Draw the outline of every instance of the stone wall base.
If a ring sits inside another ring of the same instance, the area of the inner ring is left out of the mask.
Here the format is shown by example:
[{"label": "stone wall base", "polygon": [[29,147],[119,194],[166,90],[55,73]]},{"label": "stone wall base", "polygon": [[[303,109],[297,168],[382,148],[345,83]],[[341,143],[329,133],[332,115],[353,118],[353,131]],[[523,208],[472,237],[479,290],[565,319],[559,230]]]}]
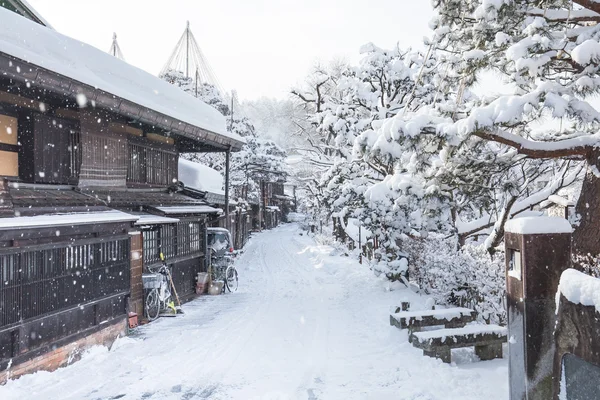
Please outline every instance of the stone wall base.
[{"label": "stone wall base", "polygon": [[126,335],[126,319],[119,319],[106,327],[80,339],[74,341],[66,345],[54,349],[41,355],[15,365],[11,365],[6,369],[0,372],[0,385],[4,384],[10,379],[15,379],[23,375],[39,371],[53,371],[61,367],[66,366],[80,359],[84,351],[89,348],[96,345],[101,345],[110,346],[118,338]]}]

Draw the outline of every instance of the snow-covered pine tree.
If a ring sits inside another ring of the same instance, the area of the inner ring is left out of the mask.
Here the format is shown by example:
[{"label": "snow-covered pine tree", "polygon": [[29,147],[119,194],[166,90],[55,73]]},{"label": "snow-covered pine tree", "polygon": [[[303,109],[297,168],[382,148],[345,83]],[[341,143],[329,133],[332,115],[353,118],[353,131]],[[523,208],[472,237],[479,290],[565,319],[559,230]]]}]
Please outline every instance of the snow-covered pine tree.
[{"label": "snow-covered pine tree", "polygon": [[576,210],[579,220],[574,232],[574,250],[579,266],[595,267],[600,250],[597,222],[600,218],[600,174],[598,170],[600,151],[598,147],[600,114],[593,105],[593,95],[599,93],[600,25],[596,24],[600,17],[600,3],[583,0],[566,1],[515,1],[435,0],[434,5],[438,15],[432,26],[435,30],[432,45],[438,53],[458,55],[454,68],[455,74],[461,77],[457,90],[467,90],[476,84],[477,79],[491,73],[501,78],[506,93],[494,97],[482,95],[457,103],[457,112],[452,116],[445,115],[439,108],[430,110],[432,120],[421,125],[421,132],[432,130],[455,146],[476,138],[495,142],[511,148],[520,156],[535,159],[559,159],[584,160],[588,166]]},{"label": "snow-covered pine tree", "polygon": [[286,152],[280,147],[272,141],[263,139],[253,136],[246,136],[246,144],[240,152],[233,153],[231,161],[232,165],[231,180],[231,185],[238,198],[244,201],[249,202],[258,203],[260,199],[260,181],[275,182],[284,180],[287,173],[287,165],[285,164]]}]

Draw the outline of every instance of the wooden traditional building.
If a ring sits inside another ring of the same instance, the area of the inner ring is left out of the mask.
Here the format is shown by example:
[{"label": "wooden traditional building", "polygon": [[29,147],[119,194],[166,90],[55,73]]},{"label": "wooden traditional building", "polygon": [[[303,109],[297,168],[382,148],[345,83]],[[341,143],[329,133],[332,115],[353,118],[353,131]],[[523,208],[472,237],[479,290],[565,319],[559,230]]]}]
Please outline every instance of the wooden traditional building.
[{"label": "wooden traditional building", "polygon": [[38,369],[53,369],[65,364],[84,346],[112,340],[126,330],[127,311],[143,312],[142,273],[145,267],[159,263],[159,252],[165,253],[178,291],[184,298],[193,293],[195,275],[205,268],[205,226],[210,216],[220,212],[203,200],[184,195],[178,184],[178,160],[180,152],[215,152],[238,151],[244,140],[226,131],[224,118],[215,110],[177,88],[104,52],[51,30],[36,21],[0,7],[0,26],[4,26],[0,50],[0,381]]},{"label": "wooden traditional building", "polygon": [[221,210],[225,210],[225,207],[229,207],[229,216],[224,212],[217,214],[213,214],[208,222],[208,226],[225,228],[230,231],[235,249],[242,249],[248,241],[250,233],[252,230],[252,218],[248,209],[235,201],[226,202],[225,191],[221,188],[224,186],[223,177],[221,173],[205,165],[180,158],[179,163],[179,170],[180,180],[183,185],[183,193],[188,196],[205,202],[212,207]]},{"label": "wooden traditional building", "polygon": [[276,227],[281,221],[285,222],[287,219],[287,214],[290,212],[293,199],[284,193],[284,188],[285,182],[283,178],[277,181],[261,181],[262,209],[262,228],[269,229]]}]

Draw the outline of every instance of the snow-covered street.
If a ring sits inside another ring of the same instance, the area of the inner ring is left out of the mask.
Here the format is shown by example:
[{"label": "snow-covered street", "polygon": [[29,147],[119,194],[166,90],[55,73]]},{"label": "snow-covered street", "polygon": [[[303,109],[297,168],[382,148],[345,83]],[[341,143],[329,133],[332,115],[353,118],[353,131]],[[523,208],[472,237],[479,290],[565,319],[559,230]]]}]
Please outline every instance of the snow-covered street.
[{"label": "snow-covered street", "polygon": [[405,290],[387,291],[384,282],[373,276],[369,269],[346,257],[332,255],[332,247],[318,245],[293,223],[254,236],[237,264],[240,275],[240,289],[237,293],[213,297],[205,296],[184,305],[185,315],[174,318],[164,318],[140,328],[135,335],[118,340],[110,351],[101,347],[93,348],[77,363],[52,373],[40,372],[25,376],[0,387],[0,400],[48,399],[382,399],[480,399],[491,400],[508,398],[507,359],[473,363],[471,352],[464,351],[457,355],[458,364],[447,365],[438,360],[426,357],[408,343],[406,333],[389,326],[389,309],[403,300],[422,305],[425,299]]}]

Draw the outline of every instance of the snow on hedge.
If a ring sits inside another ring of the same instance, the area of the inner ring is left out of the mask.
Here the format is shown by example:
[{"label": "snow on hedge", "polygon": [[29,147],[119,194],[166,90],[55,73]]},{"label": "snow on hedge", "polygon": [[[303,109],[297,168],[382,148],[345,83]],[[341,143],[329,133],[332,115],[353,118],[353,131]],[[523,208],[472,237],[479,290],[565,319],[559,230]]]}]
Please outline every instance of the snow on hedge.
[{"label": "snow on hedge", "polygon": [[572,232],[572,228],[568,220],[558,217],[526,217],[524,218],[518,218],[508,221],[505,225],[505,231],[507,232],[519,234],[547,234],[570,233]]},{"label": "snow on hedge", "polygon": [[558,306],[561,294],[568,300],[573,303],[588,306],[594,306],[597,312],[600,312],[600,279],[592,277],[574,269],[568,269],[562,273],[558,289],[556,300]]},{"label": "snow on hedge", "polygon": [[179,181],[183,183],[187,187],[201,191],[205,191],[217,194],[224,194],[223,185],[223,177],[219,171],[199,163],[194,162],[180,158],[178,166],[179,177]]},{"label": "snow on hedge", "polygon": [[[8,28],[0,30],[0,51],[7,54],[122,98],[190,124],[242,142],[245,140],[234,133],[227,132],[225,118],[215,109],[167,82],[94,47],[69,37],[22,17],[15,13],[0,7],[0,26]],[[78,99],[78,103],[85,105],[87,99]]]}]

